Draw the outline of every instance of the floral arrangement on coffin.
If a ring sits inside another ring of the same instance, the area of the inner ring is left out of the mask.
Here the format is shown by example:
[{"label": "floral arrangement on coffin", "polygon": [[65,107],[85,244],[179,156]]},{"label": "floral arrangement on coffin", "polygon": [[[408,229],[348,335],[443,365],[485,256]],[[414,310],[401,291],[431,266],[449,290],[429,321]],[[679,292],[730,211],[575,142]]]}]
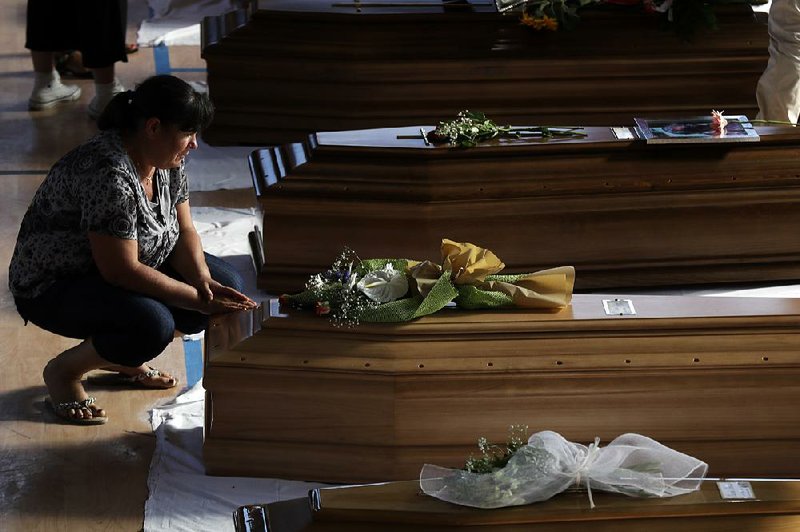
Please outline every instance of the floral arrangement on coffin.
[{"label": "floral arrangement on coffin", "polygon": [[607,4],[611,5],[638,6],[647,14],[662,16],[667,24],[673,28],[680,35],[689,36],[702,27],[716,28],[715,5],[720,4],[744,3],[754,5],[764,5],[768,0],[525,0],[521,23],[536,30],[547,30],[554,31],[560,28],[573,29],[579,21],[579,11],[587,6]]},{"label": "floral arrangement on coffin", "polygon": [[512,306],[548,310],[556,310],[568,306],[571,300],[575,274],[571,266],[558,267],[527,274],[498,274],[505,266],[493,252],[469,243],[460,243],[444,238],[441,244],[441,262],[386,258],[362,260],[351,250],[346,248],[327,271],[311,276],[304,291],[298,294],[281,296],[281,303],[303,307],[312,307],[318,315],[327,315],[334,325],[354,326],[361,322],[404,322],[434,313],[453,302],[459,307],[467,309],[486,309]]},{"label": "floral arrangement on coffin", "polygon": [[462,148],[473,147],[482,142],[499,137],[514,138],[528,137],[547,141],[552,138],[579,138],[587,136],[580,127],[564,127],[542,126],[514,127],[507,125],[499,125],[486,117],[483,113],[465,110],[458,113],[457,117],[453,120],[441,121],[437,127],[426,134],[426,139],[435,144],[448,143]]},{"label": "floral arrangement on coffin", "polygon": [[590,506],[594,508],[592,489],[639,497],[669,497],[689,493],[699,488],[708,468],[707,464],[697,459],[674,450],[642,435],[629,433],[616,438],[607,446],[601,449],[598,437],[589,447],[568,441],[557,433],[550,431],[537,432],[524,441],[525,426],[512,426],[510,439],[505,449],[488,443],[484,437],[478,441],[483,457],[479,459],[470,458],[465,470],[449,469],[425,463],[420,473],[420,487],[427,495],[456,504],[481,508],[495,508],[527,504],[546,500],[574,485],[587,488]]}]

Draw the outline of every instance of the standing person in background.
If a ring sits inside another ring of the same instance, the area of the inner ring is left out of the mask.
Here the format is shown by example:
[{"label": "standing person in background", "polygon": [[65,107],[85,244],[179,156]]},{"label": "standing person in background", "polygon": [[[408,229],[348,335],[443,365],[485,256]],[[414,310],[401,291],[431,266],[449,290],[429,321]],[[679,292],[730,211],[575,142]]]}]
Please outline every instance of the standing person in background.
[{"label": "standing person in background", "polygon": [[22,318],[58,335],[84,340],[80,344],[59,354],[47,364],[42,374],[50,396],[47,403],[53,412],[68,422],[82,425],[106,423],[106,414],[85,391],[80,381],[85,373],[98,369],[106,370],[121,383],[145,388],[170,388],[178,381],[146,364],[171,344],[176,330],[191,334],[206,330],[209,314],[251,309],[256,304],[241,292],[244,283],[236,270],[219,258],[205,253],[191,219],[184,160],[197,147],[196,134],[211,122],[213,108],[206,94],[197,93],[189,84],[173,76],[153,76],[133,90],[115,95],[97,122],[101,132],[64,156],[54,165],[36,193],[22,221],[9,271],[9,285]]},{"label": "standing person in background", "polygon": [[127,60],[125,39],[127,12],[127,0],[28,0],[27,9],[26,41],[25,45],[31,52],[35,78],[34,85],[29,101],[29,109],[38,110],[50,108],[58,104],[77,100],[81,94],[79,86],[62,84],[54,65],[54,52],[73,49],[81,51],[83,65],[92,71],[95,84],[95,94],[88,107],[89,116],[96,120],[114,95],[125,90],[115,76],[115,62]]},{"label": "standing person in background", "polygon": [[800,112],[800,0],[772,0],[769,10],[768,32],[770,37],[769,52],[770,58],[767,66],[757,85],[757,98],[759,109],[758,119],[763,120],[785,121],[797,123]]}]

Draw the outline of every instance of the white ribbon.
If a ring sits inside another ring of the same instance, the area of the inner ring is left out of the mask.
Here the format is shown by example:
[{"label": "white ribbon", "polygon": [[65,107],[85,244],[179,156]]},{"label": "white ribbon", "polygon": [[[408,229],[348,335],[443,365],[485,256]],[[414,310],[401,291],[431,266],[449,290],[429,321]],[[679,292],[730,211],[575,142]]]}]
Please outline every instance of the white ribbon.
[{"label": "white ribbon", "polygon": [[595,508],[591,488],[591,483],[588,474],[590,471],[591,467],[599,455],[600,451],[599,445],[600,441],[600,437],[595,437],[594,442],[589,446],[585,456],[577,468],[575,476],[575,484],[579,487],[581,483],[581,477],[583,473],[586,480],[586,485],[591,508]]}]

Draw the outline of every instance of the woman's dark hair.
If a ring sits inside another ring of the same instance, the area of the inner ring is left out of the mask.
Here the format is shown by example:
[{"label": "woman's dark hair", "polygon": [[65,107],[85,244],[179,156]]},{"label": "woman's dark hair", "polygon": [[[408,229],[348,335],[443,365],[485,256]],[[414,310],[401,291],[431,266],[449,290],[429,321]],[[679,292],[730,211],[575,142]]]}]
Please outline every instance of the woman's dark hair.
[{"label": "woman's dark hair", "polygon": [[214,109],[207,94],[196,91],[189,83],[170,75],[157,75],[149,78],[137,86],[135,90],[118,93],[108,104],[97,121],[99,130],[117,129],[127,131],[134,131],[149,118],[156,117],[164,124],[175,125],[180,131],[199,132],[206,128],[212,120]]}]

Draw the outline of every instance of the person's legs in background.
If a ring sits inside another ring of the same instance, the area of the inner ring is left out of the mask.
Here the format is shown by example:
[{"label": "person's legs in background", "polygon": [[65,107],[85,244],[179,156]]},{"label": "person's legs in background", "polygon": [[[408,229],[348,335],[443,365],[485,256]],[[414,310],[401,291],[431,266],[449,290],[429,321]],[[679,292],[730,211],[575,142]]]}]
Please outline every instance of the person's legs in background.
[{"label": "person's legs in background", "polygon": [[89,104],[88,109],[88,114],[93,120],[97,120],[106,106],[115,95],[126,90],[124,86],[115,76],[115,69],[113,64],[110,66],[99,68],[87,67],[93,72],[95,87],[95,95]]},{"label": "person's legs in background", "polygon": [[77,42],[74,35],[73,18],[75,14],[69,7],[70,1],[29,0],[27,6],[26,37],[25,47],[31,51],[31,55],[35,79],[29,102],[29,109],[34,110],[48,109],[58,104],[78,100],[82,90],[76,85],[66,85],[62,83],[59,75],[55,68],[54,52],[76,47]]},{"label": "person's legs in background", "polygon": [[90,118],[97,119],[113,96],[126,90],[115,76],[115,62],[128,60],[125,40],[127,9],[127,0],[28,0],[27,11],[26,46],[31,52],[35,77],[34,87],[29,102],[29,109],[36,110],[49,108],[59,103],[77,100],[81,94],[80,87],[62,84],[55,66],[53,53],[64,50],[79,50],[82,56],[83,66],[91,70],[95,81],[95,94],[88,107]]},{"label": "person's legs in background", "polygon": [[89,116],[96,121],[114,95],[126,89],[115,76],[115,63],[119,61],[127,62],[127,54],[125,40],[127,13],[127,0],[83,0],[81,4],[82,39],[80,48],[83,55],[83,65],[92,70],[95,82],[95,94],[88,107]]}]

